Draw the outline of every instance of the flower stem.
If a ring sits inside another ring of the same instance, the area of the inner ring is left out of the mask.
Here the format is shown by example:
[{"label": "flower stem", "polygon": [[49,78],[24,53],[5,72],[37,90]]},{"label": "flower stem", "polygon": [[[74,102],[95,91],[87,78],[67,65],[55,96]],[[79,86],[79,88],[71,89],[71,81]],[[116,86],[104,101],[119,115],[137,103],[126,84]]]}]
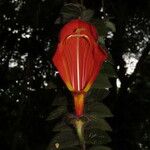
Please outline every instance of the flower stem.
[{"label": "flower stem", "polygon": [[76,130],[80,143],[82,147],[82,150],[86,150],[86,148],[84,136],[84,123],[81,119],[77,119],[75,122],[75,126]]}]

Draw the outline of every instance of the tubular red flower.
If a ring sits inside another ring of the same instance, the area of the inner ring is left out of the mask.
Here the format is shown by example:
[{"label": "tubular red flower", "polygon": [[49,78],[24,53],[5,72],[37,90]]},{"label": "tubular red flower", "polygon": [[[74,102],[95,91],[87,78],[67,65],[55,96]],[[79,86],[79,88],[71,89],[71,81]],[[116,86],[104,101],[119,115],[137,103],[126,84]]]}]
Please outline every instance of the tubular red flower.
[{"label": "tubular red flower", "polygon": [[73,20],[65,25],[62,29],[60,33],[60,40],[55,54],[53,58],[54,65],[56,66],[59,72],[61,77],[67,86],[70,91],[73,92],[75,106],[76,114],[79,117],[83,115],[84,107],[84,100],[85,94],[90,88],[96,78],[97,75],[104,61],[107,57],[106,53],[97,43],[98,36],[95,27],[90,24],[85,22],[78,19],[74,20]]}]

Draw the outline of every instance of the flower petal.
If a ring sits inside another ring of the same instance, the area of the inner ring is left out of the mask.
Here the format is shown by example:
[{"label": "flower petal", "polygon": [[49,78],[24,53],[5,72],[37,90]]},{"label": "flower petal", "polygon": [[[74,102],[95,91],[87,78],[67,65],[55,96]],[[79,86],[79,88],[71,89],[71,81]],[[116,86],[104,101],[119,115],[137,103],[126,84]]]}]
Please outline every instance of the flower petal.
[{"label": "flower petal", "polygon": [[97,43],[97,37],[98,39],[97,33],[95,27],[89,24],[78,19],[77,19],[70,22],[63,27],[60,34],[60,43],[59,43],[55,54],[53,58],[53,61],[58,70],[60,74],[60,75],[70,91],[74,92],[74,99],[76,114],[77,116],[81,116],[83,114],[84,100],[84,95],[86,94],[82,94],[80,93],[85,93],[88,91],[95,80],[104,61],[107,57],[107,55],[104,51]]}]

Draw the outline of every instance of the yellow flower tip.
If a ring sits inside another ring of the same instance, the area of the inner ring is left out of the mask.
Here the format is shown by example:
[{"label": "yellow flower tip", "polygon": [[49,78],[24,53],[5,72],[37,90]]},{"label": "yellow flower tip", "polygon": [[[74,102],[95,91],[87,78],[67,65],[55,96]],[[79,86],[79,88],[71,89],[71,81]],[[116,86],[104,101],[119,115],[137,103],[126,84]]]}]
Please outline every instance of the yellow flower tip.
[{"label": "yellow flower tip", "polygon": [[66,82],[66,84],[69,90],[72,91],[74,90],[70,82],[68,82],[70,81]]},{"label": "yellow flower tip", "polygon": [[92,83],[88,83],[86,87],[84,88],[84,92],[88,92],[92,85]]}]

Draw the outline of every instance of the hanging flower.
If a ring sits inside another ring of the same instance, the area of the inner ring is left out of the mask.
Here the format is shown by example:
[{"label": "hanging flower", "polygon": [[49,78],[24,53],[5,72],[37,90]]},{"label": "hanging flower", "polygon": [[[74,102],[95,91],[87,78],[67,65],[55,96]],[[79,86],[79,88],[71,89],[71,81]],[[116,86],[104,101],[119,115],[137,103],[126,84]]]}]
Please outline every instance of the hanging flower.
[{"label": "hanging flower", "polygon": [[82,116],[84,111],[84,102],[85,94],[90,88],[97,76],[102,65],[102,64],[107,57],[107,55],[105,51],[97,44],[98,36],[95,27],[88,23],[80,20],[81,19],[75,19],[65,25],[62,29],[60,33],[60,40],[55,54],[53,58],[54,65],[56,66],[58,70],[61,77],[70,91],[73,93],[74,98],[74,102],[76,114],[77,118],[78,117]]}]

